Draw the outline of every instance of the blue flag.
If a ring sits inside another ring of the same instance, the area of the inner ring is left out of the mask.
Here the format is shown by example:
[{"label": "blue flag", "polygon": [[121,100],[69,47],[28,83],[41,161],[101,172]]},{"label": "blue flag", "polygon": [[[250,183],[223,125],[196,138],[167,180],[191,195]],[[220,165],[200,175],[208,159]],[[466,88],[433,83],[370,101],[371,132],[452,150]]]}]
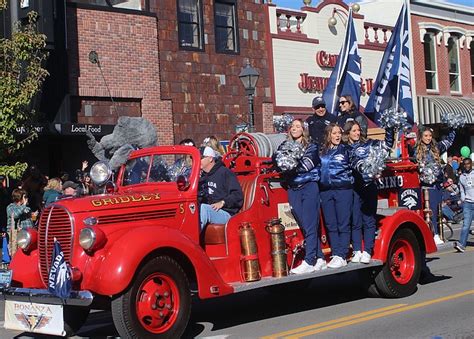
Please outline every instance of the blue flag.
[{"label": "blue flag", "polygon": [[364,112],[366,115],[378,125],[380,125],[380,117],[381,113],[390,108],[405,111],[407,115],[407,120],[409,124],[413,124],[414,120],[412,91],[411,90],[410,63],[409,51],[410,45],[409,22],[407,3],[404,1],[400,14],[384,53],[378,74]]},{"label": "blue flag", "polygon": [[359,106],[361,87],[361,79],[360,75],[361,71],[360,62],[360,57],[358,54],[358,46],[353,22],[352,9],[350,9],[347,22],[345,38],[335,66],[328,81],[327,85],[323,93],[323,97],[326,104],[327,111],[333,114],[337,115],[339,97],[342,95],[350,95],[352,98],[356,106],[356,110],[358,110]]},{"label": "blue flag", "polygon": [[54,242],[54,246],[51,265],[48,281],[48,290],[53,294],[58,297],[62,299],[66,299],[70,296],[71,288],[71,272],[69,267],[65,260],[64,254],[59,243],[55,237]]}]

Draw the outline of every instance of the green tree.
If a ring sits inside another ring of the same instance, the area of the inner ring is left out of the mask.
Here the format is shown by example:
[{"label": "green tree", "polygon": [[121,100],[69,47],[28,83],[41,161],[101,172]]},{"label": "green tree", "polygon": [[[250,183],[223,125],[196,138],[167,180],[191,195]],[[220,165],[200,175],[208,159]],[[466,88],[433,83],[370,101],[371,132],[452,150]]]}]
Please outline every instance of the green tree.
[{"label": "green tree", "polygon": [[[12,156],[16,151],[32,141],[36,136],[36,132],[29,132],[26,138],[20,139],[16,132],[16,128],[31,122],[35,114],[30,104],[33,97],[38,94],[48,73],[42,66],[47,57],[46,47],[46,36],[38,33],[36,27],[37,13],[31,11],[26,22],[19,23],[10,38],[0,38],[0,175],[7,175],[12,178],[19,178],[27,167],[26,163],[17,162],[12,164]],[[6,10],[6,0],[0,0],[0,11]]]}]

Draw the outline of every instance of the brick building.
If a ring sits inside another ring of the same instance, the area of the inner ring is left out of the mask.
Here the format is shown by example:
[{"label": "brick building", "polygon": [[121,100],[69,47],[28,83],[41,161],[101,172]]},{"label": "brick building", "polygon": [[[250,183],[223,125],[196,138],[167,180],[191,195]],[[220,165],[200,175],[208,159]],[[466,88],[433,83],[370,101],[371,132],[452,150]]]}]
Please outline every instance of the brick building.
[{"label": "brick building", "polygon": [[[72,171],[80,165],[82,159],[94,160],[86,146],[85,130],[89,129],[98,138],[111,132],[119,116],[142,116],[153,122],[157,129],[159,144],[173,144],[188,136],[199,142],[206,136],[212,134],[227,140],[238,126],[248,122],[248,100],[238,76],[247,59],[260,74],[255,94],[255,126],[257,131],[268,131],[272,126],[273,106],[271,99],[266,40],[266,18],[261,0],[163,0],[131,0],[127,1],[73,0],[58,2],[51,0],[20,2],[11,0],[8,12],[2,15],[3,27],[8,27],[25,16],[30,9],[40,13],[40,30],[48,36],[49,57],[47,68],[50,73],[37,104],[42,117],[39,122],[40,138],[24,154],[26,160],[39,164],[42,170],[54,176],[60,170]],[[93,50],[100,63],[92,63],[90,57]],[[0,33],[8,35],[8,28]]]}]

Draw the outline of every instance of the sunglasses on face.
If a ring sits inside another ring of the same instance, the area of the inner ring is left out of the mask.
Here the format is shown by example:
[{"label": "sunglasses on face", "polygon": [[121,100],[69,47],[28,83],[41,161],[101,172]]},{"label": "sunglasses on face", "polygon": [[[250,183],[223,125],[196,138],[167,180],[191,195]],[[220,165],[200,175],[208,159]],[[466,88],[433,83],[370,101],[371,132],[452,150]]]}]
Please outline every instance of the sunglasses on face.
[{"label": "sunglasses on face", "polygon": [[339,105],[342,105],[349,102],[347,101],[341,101],[340,100]]},{"label": "sunglasses on face", "polygon": [[325,105],[319,105],[312,108],[315,108],[313,109],[325,108]]}]

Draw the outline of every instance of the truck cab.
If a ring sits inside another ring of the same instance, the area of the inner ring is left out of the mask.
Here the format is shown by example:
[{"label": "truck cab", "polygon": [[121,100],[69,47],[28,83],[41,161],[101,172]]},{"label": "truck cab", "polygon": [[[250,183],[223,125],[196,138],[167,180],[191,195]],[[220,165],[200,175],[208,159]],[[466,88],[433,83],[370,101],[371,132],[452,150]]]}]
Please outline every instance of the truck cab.
[{"label": "truck cab", "polygon": [[[134,151],[118,172],[113,183],[107,184],[103,194],[57,201],[42,211],[38,228],[29,230],[21,235],[21,248],[13,258],[8,272],[3,272],[1,294],[6,301],[4,327],[27,332],[68,335],[79,329],[91,309],[111,309],[115,326],[122,337],[179,337],[185,330],[190,316],[192,292],[202,299],[218,297],[257,288],[289,283],[354,270],[372,268],[371,292],[388,297],[402,297],[414,293],[424,261],[424,254],[436,251],[431,232],[423,217],[421,191],[418,203],[405,206],[400,191],[419,191],[417,167],[407,159],[390,162],[379,181],[379,199],[378,230],[372,260],[369,265],[351,264],[343,268],[300,275],[289,275],[289,270],[304,259],[304,238],[291,212],[284,182],[273,166],[270,153],[262,154],[261,136],[241,132],[231,140],[229,152],[221,159],[236,175],[244,194],[243,208],[225,224],[209,224],[201,233],[199,223],[199,198],[200,154],[198,149],[188,146],[160,146]],[[52,264],[55,239],[60,244],[70,272],[72,288],[68,298],[60,298],[48,290],[48,278]],[[320,223],[325,256],[331,256],[330,244]],[[111,175],[106,165],[100,164],[96,176],[105,178]]]}]

